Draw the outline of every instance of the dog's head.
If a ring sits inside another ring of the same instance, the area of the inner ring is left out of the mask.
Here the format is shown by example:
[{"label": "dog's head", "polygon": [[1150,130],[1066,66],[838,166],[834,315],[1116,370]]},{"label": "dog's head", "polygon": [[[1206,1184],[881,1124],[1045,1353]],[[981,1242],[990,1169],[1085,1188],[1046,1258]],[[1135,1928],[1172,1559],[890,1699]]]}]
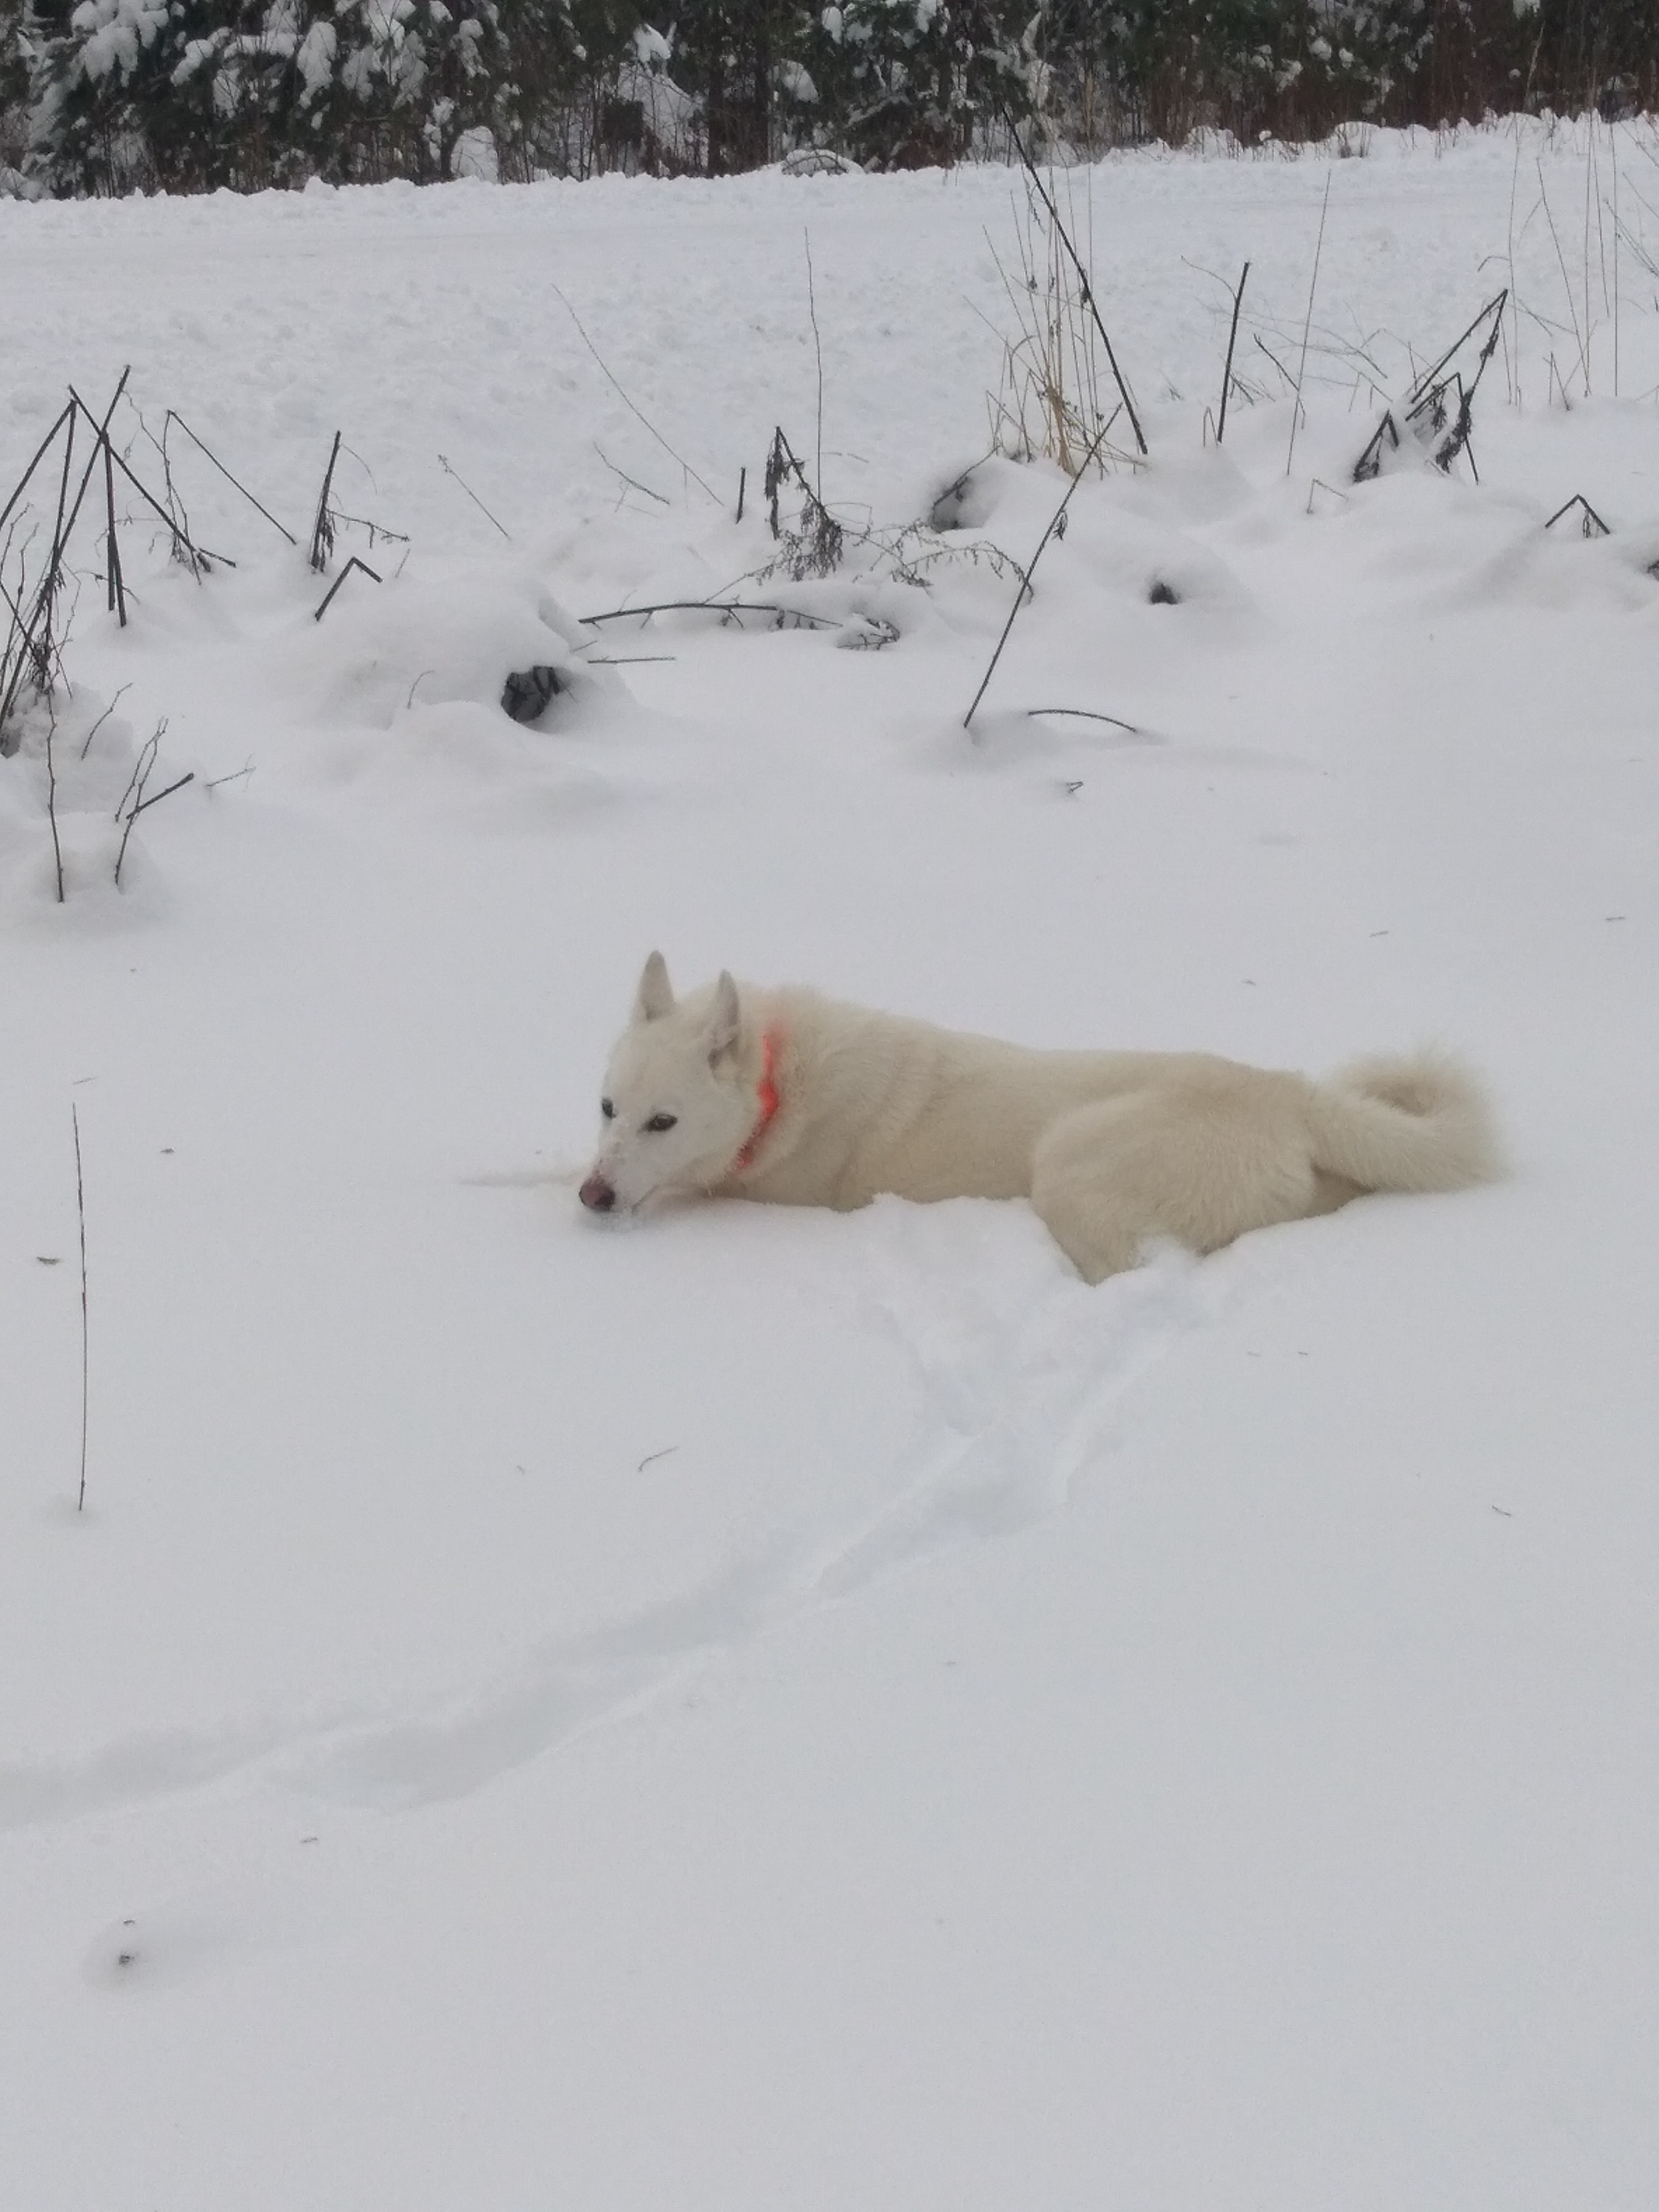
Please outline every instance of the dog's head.
[{"label": "dog's head", "polygon": [[742,1012],[736,983],[724,970],[714,983],[677,1002],[661,953],[653,952],[645,964],[629,1024],[611,1052],[601,1100],[602,1130],[599,1151],[579,1194],[584,1206],[595,1212],[630,1211],[661,1190],[707,1188],[729,1172],[755,1124],[756,1095],[744,1072]]}]

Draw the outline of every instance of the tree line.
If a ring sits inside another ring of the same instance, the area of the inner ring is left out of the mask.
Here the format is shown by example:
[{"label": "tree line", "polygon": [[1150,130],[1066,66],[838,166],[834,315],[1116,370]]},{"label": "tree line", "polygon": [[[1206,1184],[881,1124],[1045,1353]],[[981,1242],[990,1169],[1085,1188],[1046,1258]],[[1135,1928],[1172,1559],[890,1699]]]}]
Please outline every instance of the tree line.
[{"label": "tree line", "polygon": [[1184,142],[1196,129],[1226,131],[1244,143],[1322,137],[1340,124],[1441,125],[1517,111],[1623,114],[1659,108],[1659,0],[651,0],[648,19],[636,0],[0,0],[0,174],[20,188],[62,195],[268,187],[477,173],[519,179],[618,170],[720,175],[791,157],[884,167],[931,165],[1006,151],[1011,128],[1086,156],[1120,143]]}]

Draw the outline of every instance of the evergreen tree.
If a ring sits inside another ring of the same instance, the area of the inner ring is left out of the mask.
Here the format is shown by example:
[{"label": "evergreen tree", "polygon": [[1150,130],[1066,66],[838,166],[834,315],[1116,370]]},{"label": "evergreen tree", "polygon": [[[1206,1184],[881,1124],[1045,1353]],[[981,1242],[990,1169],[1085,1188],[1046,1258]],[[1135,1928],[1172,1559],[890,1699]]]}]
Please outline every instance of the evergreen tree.
[{"label": "evergreen tree", "polygon": [[817,15],[805,54],[826,117],[827,135],[860,161],[882,167],[950,162],[969,152],[975,127],[991,120],[1003,105],[1021,112],[1028,106],[1032,54],[1021,38],[1028,10],[998,9],[992,0],[832,0]]},{"label": "evergreen tree", "polygon": [[1243,141],[1321,137],[1345,119],[1437,125],[1521,108],[1623,114],[1659,104],[1659,0],[663,0],[647,25],[635,0],[0,0],[0,173],[27,155],[33,173],[56,191],[202,189],[450,174],[462,134],[489,131],[510,174],[585,173],[610,165],[731,173],[759,166],[801,144],[836,149],[873,167],[951,161],[996,145],[1008,112],[1084,149],[1224,128]]},{"label": "evergreen tree", "polygon": [[[512,52],[497,0],[80,0],[62,31],[46,42],[34,135],[37,150],[59,189],[117,191],[139,184],[179,190],[291,184],[316,174],[332,181],[445,176],[459,134],[480,127],[520,128]],[[538,8],[538,38],[575,47],[567,14]]]}]

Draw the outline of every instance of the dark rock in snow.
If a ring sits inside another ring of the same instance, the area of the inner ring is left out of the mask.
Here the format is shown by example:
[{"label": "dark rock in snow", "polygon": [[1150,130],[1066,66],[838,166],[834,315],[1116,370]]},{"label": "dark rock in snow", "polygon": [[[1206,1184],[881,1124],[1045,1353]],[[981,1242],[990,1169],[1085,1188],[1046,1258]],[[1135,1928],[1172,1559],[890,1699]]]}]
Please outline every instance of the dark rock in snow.
[{"label": "dark rock in snow", "polygon": [[538,665],[526,671],[511,672],[507,678],[501,702],[503,710],[516,722],[529,724],[537,721],[554,696],[568,689],[568,681],[551,665]]}]

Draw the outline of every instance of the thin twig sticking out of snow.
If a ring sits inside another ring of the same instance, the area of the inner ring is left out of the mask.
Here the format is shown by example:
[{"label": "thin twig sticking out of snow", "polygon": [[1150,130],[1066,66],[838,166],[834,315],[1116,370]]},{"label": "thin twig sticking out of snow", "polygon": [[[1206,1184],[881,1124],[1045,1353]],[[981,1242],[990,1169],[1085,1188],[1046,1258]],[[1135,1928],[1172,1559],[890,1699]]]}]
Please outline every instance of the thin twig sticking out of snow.
[{"label": "thin twig sticking out of snow", "polygon": [[594,441],[594,451],[605,466],[618,477],[624,486],[634,489],[665,506],[672,504],[665,495],[661,495],[630,477],[610,460]]},{"label": "thin twig sticking out of snow", "polygon": [[72,398],[64,409],[44,439],[0,513],[0,528],[3,526],[23,495],[36,469],[58,435],[76,411],[76,404]]},{"label": "thin twig sticking out of snow", "polygon": [[72,417],[66,440],[53,533],[46,577],[37,604],[37,634],[33,642],[40,685],[43,690],[48,683],[58,596],[62,584],[64,556],[74,515],[66,526],[67,492],[75,444],[76,421]]},{"label": "thin twig sticking out of snow", "polygon": [[1224,368],[1224,379],[1216,436],[1218,447],[1223,443],[1229,396],[1232,380],[1232,366],[1242,301],[1250,265],[1248,259],[1244,264],[1234,299],[1229,340]]},{"label": "thin twig sticking out of snow", "polygon": [[1031,577],[1046,546],[1061,526],[1073,495],[1115,420],[1115,411],[1101,429],[1061,500],[1025,570],[992,658],[963,722],[963,729],[969,729],[993,675],[1020,609],[1031,592]]},{"label": "thin twig sticking out of snow", "polygon": [[188,771],[156,793],[141,799],[131,811],[129,822],[138,813],[156,804],[195,780],[195,771]]},{"label": "thin twig sticking out of snow", "polygon": [[1106,723],[1137,737],[1149,735],[1137,724],[1106,713],[1069,707],[1046,707],[1026,710],[1028,719],[1047,715],[1089,720]]},{"label": "thin twig sticking out of snow", "polygon": [[586,347],[604,374],[634,415],[682,470],[684,476],[695,481],[717,505],[723,504],[708,483],[677,453],[635,404],[595,348],[572,303],[556,283],[549,287],[565,307]]},{"label": "thin twig sticking out of snow", "polygon": [[[159,754],[159,746],[169,724],[164,716],[137,756],[129,782],[115,811],[114,820],[122,820],[125,809],[125,825],[115,861],[114,883],[119,888],[122,867],[133,823],[148,803],[144,790]],[[193,772],[155,796],[160,799],[193,778]],[[130,798],[134,802],[129,810],[126,805]]]},{"label": "thin twig sticking out of snow", "polygon": [[313,613],[313,620],[319,622],[335,597],[354,569],[360,570],[378,584],[383,581],[383,578],[359,556],[353,555],[348,560],[324,599]]},{"label": "thin twig sticking out of snow", "polygon": [[57,900],[59,904],[66,902],[63,858],[56,809],[55,742],[56,733],[56,717],[51,696],[48,693],[45,701],[48,719],[46,753],[48,778],[48,810],[55,865]]},{"label": "thin twig sticking out of snow", "polygon": [[213,465],[249,503],[278,530],[290,545],[297,545],[297,538],[228,470],[174,410],[169,409],[164,419],[164,436],[167,423],[176,422]]},{"label": "thin twig sticking out of snow", "polygon": [[638,607],[623,607],[577,619],[586,627],[630,617],[642,617],[669,611],[714,611],[727,617],[750,612],[767,614],[812,628],[842,628],[843,624],[830,617],[775,604],[709,599],[654,604]]},{"label": "thin twig sticking out of snow", "polygon": [[309,555],[309,564],[315,573],[323,573],[333,545],[335,534],[328,504],[333,474],[341,445],[342,432],[336,429],[317,509]]},{"label": "thin twig sticking out of snow", "polygon": [[1328,203],[1334,171],[1328,169],[1328,173],[1311,278],[1297,376],[1296,381],[1285,471],[1287,478],[1291,472],[1297,428],[1302,410],[1302,392]]},{"label": "thin twig sticking out of snow", "polygon": [[[456,481],[467,495],[505,538],[511,542],[511,534],[459,475],[444,455],[440,453],[438,458],[444,471]],[[601,460],[605,458],[601,453]],[[606,466],[611,465],[607,462]]]},{"label": "thin twig sticking out of snow", "polygon": [[106,720],[112,715],[121,698],[132,687],[130,681],[119,688],[106,708],[91,726],[83,743],[80,757],[83,760],[87,758],[93,739]]},{"label": "thin twig sticking out of snow", "polygon": [[76,1507],[77,1513],[84,1509],[87,1474],[89,1394],[88,1306],[83,1169],[77,1106],[71,1101],[71,1111],[76,1176],[77,1211],[79,1224],[82,1319],[82,1395],[79,1482]]},{"label": "thin twig sticking out of snow", "polygon": [[1048,212],[1052,225],[1079,279],[1082,296],[1101,337],[1110,368],[1142,456],[1149,451],[1127,386],[1116,360],[1111,341],[1096,302],[1090,275],[1059,215],[1058,210],[1017,130],[1012,117],[1005,105],[1002,112],[1015,147]]},{"label": "thin twig sticking out of snow", "polygon": [[1542,527],[1547,531],[1576,507],[1581,510],[1580,523],[1581,534],[1587,539],[1612,534],[1608,525],[1582,494],[1574,494],[1548,520]]},{"label": "thin twig sticking out of snow", "polygon": [[5,660],[0,663],[0,732],[9,725],[27,673],[32,667],[39,692],[50,690],[53,655],[62,641],[54,638],[55,614],[63,580],[63,556],[69,532],[65,521],[79,404],[71,391],[59,488],[46,564],[27,621],[20,616],[24,584],[20,565],[18,603],[11,603],[17,642],[14,658],[11,638],[8,639]]},{"label": "thin twig sticking out of snow", "polygon": [[817,486],[820,502],[823,479],[823,374],[821,340],[816,310],[814,283],[810,243],[810,230],[804,228],[804,237],[808,289],[809,312],[814,343],[817,379],[816,443],[815,480]]},{"label": "thin twig sticking out of snow", "polygon": [[[1579,368],[1586,397],[1589,396],[1589,367],[1588,355],[1588,332],[1581,327],[1571,283],[1547,194],[1540,159],[1536,161],[1542,204],[1561,275],[1570,317],[1579,356]],[[1561,380],[1563,403],[1566,404],[1565,380]]]},{"label": "thin twig sticking out of snow", "polygon": [[121,629],[127,627],[127,608],[117,532],[112,457],[106,441],[103,446],[106,514],[106,560],[108,611],[118,611]]},{"label": "thin twig sticking out of snow", "polygon": [[1427,394],[1458,351],[1475,332],[1486,319],[1496,312],[1501,316],[1502,308],[1506,303],[1506,295],[1502,295],[1486,303],[1471,323],[1428,372],[1418,379],[1411,391],[1407,405],[1412,411]]},{"label": "thin twig sticking out of snow", "polygon": [[[198,580],[215,562],[234,568],[238,565],[229,556],[196,546],[175,514],[156,499],[109,442],[108,424],[122,391],[120,386],[101,424],[70,386],[70,392],[81,413],[93,427],[95,440],[101,444],[113,464],[167,526],[171,535],[173,556],[189,567]],[[122,387],[131,372],[129,368],[123,372]]]}]

